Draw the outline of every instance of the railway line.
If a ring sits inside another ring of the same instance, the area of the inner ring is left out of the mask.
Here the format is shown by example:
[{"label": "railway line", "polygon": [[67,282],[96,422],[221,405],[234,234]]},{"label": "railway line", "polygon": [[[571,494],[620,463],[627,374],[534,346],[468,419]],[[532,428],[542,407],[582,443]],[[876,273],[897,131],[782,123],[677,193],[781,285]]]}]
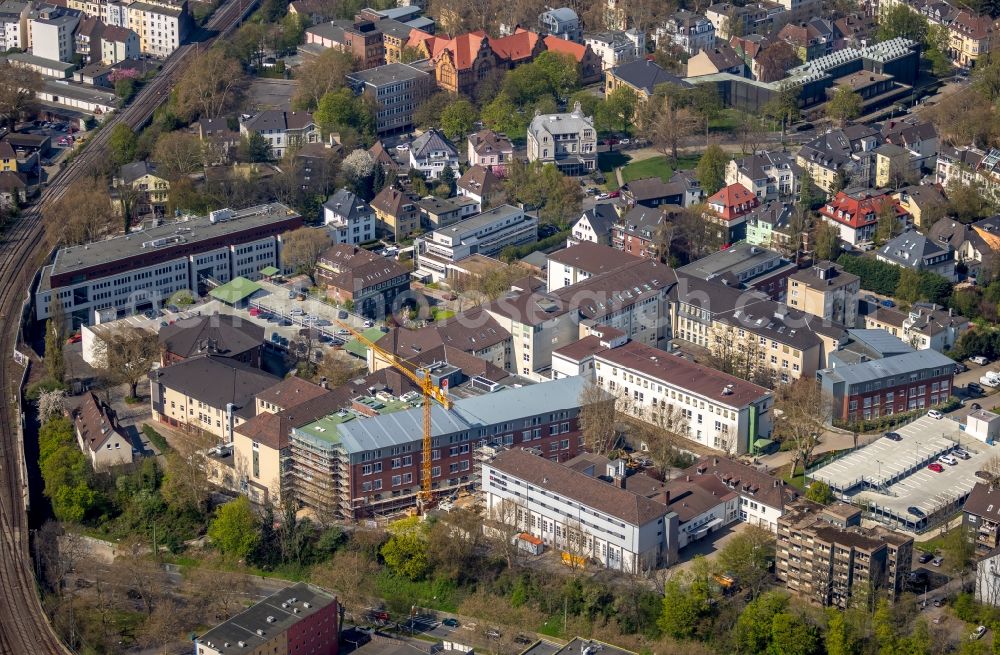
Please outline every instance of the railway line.
[{"label": "railway line", "polygon": [[123,122],[136,130],[150,120],[156,108],[164,102],[183,69],[183,64],[217,39],[228,35],[254,7],[256,0],[229,0],[215,11],[205,28],[216,34],[202,42],[183,46],[167,59],[159,74],[142,89],[132,104],[112,116],[71,163],[58,173],[36,202],[8,230],[0,243],[0,321],[0,380],[4,393],[0,408],[0,655],[69,654],[69,650],[59,639],[49,623],[41,604],[30,556],[28,520],[25,501],[27,486],[17,401],[24,369],[14,361],[13,354],[19,344],[21,312],[36,271],[48,254],[46,222],[58,222],[60,217],[48,214],[72,183],[84,178],[96,163],[107,156],[110,134],[115,125]]}]

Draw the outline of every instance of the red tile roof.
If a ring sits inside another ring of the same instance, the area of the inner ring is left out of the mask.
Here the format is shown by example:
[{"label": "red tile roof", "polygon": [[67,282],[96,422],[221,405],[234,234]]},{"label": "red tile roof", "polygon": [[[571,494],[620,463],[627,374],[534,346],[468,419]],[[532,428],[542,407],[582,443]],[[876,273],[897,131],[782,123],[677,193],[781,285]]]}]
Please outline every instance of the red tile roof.
[{"label": "red tile roof", "polygon": [[490,45],[497,56],[512,63],[524,60],[530,60],[540,36],[533,32],[519,28],[515,33],[504,37],[490,40]]},{"label": "red tile roof", "polygon": [[759,205],[759,201],[755,194],[738,182],[725,187],[708,199],[709,206],[725,220],[730,220],[748,213]]},{"label": "red tile roof", "polygon": [[559,53],[568,54],[574,57],[578,63],[582,62],[588,46],[549,35],[543,38],[547,50]]},{"label": "red tile roof", "polygon": [[856,229],[876,223],[880,212],[886,202],[891,202],[895,207],[899,216],[904,216],[907,212],[900,206],[898,201],[884,194],[876,196],[864,194],[859,197],[854,197],[842,191],[837,193],[834,199],[825,204],[820,210],[821,214],[836,222]]},{"label": "red tile roof", "polygon": [[[451,39],[432,37],[422,40],[427,44],[430,58],[436,60],[447,51],[453,57],[456,68],[461,70],[470,68],[475,60],[483,40],[488,38],[485,32],[479,30],[474,32],[459,35]],[[417,44],[421,40],[418,36]],[[414,39],[413,34],[410,41]]]}]

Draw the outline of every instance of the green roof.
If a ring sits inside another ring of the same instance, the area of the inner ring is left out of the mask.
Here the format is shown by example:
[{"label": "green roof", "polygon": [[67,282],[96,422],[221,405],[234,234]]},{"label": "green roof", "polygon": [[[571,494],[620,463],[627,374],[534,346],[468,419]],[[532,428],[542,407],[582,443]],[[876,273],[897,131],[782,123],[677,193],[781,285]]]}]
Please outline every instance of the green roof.
[{"label": "green roof", "polygon": [[210,291],[209,295],[227,304],[234,304],[239,303],[263,288],[260,285],[244,277],[237,277],[230,281]]},{"label": "green roof", "polygon": [[277,267],[271,266],[267,266],[260,270],[261,274],[268,277],[276,275],[280,273],[280,271]]},{"label": "green roof", "polygon": [[[353,338],[344,345],[343,349],[356,356],[363,359],[367,359],[368,348],[357,339]],[[385,333],[379,328],[368,328],[361,333],[371,342],[376,342],[383,337]]]},{"label": "green roof", "polygon": [[339,434],[336,426],[347,421],[354,420],[356,415],[347,411],[343,411],[325,416],[309,424],[296,429],[297,431],[319,440],[334,443],[340,443]]}]

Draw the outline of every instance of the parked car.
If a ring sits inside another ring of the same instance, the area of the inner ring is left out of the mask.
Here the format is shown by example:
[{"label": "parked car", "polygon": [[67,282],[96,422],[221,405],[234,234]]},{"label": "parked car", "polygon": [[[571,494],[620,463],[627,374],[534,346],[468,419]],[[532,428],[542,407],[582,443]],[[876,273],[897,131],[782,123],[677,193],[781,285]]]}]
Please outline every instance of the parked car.
[{"label": "parked car", "polygon": [[401,152],[405,152],[409,150],[409,145],[405,143],[404,143],[397,145],[395,148],[396,150]]},{"label": "parked car", "polygon": [[961,459],[966,460],[971,459],[971,454],[964,450],[965,449],[957,448],[952,452],[952,455]]},{"label": "parked car", "polygon": [[485,635],[486,636],[491,639],[500,639],[502,635],[498,629],[494,628],[489,628],[491,629],[486,630]]},{"label": "parked car", "polygon": [[610,198],[618,198],[620,195],[620,190],[615,190],[608,194],[609,199]]},{"label": "parked car", "polygon": [[66,343],[71,344],[80,343],[82,340],[82,335],[79,331],[69,337]]},{"label": "parked car", "polygon": [[604,200],[609,198],[609,194],[607,193],[601,193],[596,196],[597,201],[598,200]]},{"label": "parked car", "polygon": [[932,560],[931,564],[936,567],[940,567],[943,562],[943,557],[941,556],[937,556]]},{"label": "parked car", "polygon": [[305,312],[300,308],[293,308],[287,313],[291,316],[301,316],[305,315]]},{"label": "parked car", "polygon": [[981,639],[985,634],[987,630],[986,626],[980,625],[976,629],[970,636],[970,641],[975,641]]},{"label": "parked car", "polygon": [[968,371],[968,367],[961,363],[956,363],[956,369],[955,367],[956,372],[960,372],[959,373]]},{"label": "parked car", "polygon": [[931,410],[927,412],[927,414],[930,418],[939,420],[939,419],[943,418],[943,414],[939,411],[937,410]]},{"label": "parked car", "polygon": [[968,393],[983,394],[984,392],[982,387],[979,383],[975,382],[969,382],[966,386]]},{"label": "parked car", "polygon": [[952,466],[957,465],[958,462],[957,459],[949,455],[941,455],[937,461],[947,465]]},{"label": "parked car", "polygon": [[893,441],[902,441],[902,436],[895,432],[886,432],[883,437]]},{"label": "parked car", "polygon": [[374,322],[373,321],[369,319],[364,321],[364,327],[366,328],[370,328],[374,326]]},{"label": "parked car", "polygon": [[878,304],[878,298],[873,295],[869,294],[864,297],[865,301],[870,303],[873,304]]},{"label": "parked car", "polygon": [[926,551],[922,551],[918,559],[918,563],[925,564],[931,561],[935,556],[931,553]]},{"label": "parked car", "polygon": [[[519,644],[525,645],[533,643],[533,640],[529,637],[523,634],[518,634],[514,637],[514,641]],[[623,140],[623,144],[624,142],[627,140]]]},{"label": "parked car", "polygon": [[459,627],[460,623],[457,619],[450,617],[441,620],[442,625],[454,628]]},{"label": "parked car", "polygon": [[814,128],[814,124],[806,122],[799,125],[795,128],[797,132],[803,132],[811,130]]},{"label": "parked car", "polygon": [[926,467],[930,470],[940,473],[944,471],[944,467],[939,463],[933,462]]},{"label": "parked car", "polygon": [[980,404],[975,402],[970,405],[971,410],[974,411],[980,410],[982,408]]},{"label": "parked car", "polygon": [[970,361],[978,365],[983,366],[987,365],[990,360],[983,356],[976,356],[971,358],[970,357]]},{"label": "parked car", "polygon": [[895,307],[895,302],[889,299],[883,299],[880,304],[884,307],[887,308],[891,308]]},{"label": "parked car", "polygon": [[914,506],[908,507],[908,512],[913,515],[919,518],[926,518],[926,514],[921,510]]}]

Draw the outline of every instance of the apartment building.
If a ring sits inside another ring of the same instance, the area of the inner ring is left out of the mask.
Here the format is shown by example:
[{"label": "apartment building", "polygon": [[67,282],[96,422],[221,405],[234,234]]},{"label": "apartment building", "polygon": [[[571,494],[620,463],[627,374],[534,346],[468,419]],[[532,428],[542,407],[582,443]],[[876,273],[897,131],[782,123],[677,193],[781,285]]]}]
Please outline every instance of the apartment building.
[{"label": "apartment building", "polygon": [[189,32],[192,28],[193,20],[189,14],[187,2],[173,3],[148,0],[131,3],[127,5],[128,28],[138,34],[141,53],[160,58],[168,57],[187,40]]},{"label": "apartment building", "polygon": [[374,197],[370,204],[375,216],[377,232],[397,242],[405,239],[420,227],[420,211],[416,204],[416,197],[393,186],[386,186]]},{"label": "apartment building", "polygon": [[106,26],[101,32],[100,40],[101,44],[101,59],[104,64],[111,65],[130,59],[134,60],[140,57],[140,44],[138,35],[133,31],[127,28],[114,26]]},{"label": "apartment building", "polygon": [[756,196],[760,202],[777,199],[786,199],[796,196],[799,190],[799,181],[801,177],[801,170],[790,155],[785,153],[764,151],[758,154],[732,160],[726,165],[725,180],[727,185],[740,184]]},{"label": "apartment building", "polygon": [[339,303],[351,302],[356,313],[371,318],[382,318],[393,313],[396,299],[410,290],[410,272],[396,261],[346,243],[342,243],[333,246],[320,255],[317,261],[315,276],[317,284],[326,288],[327,296]]},{"label": "apartment building", "polygon": [[300,582],[273,594],[194,639],[195,655],[226,655],[233,652],[262,653],[295,653],[299,655],[337,655],[340,632],[339,626],[340,612],[337,597],[318,587]]},{"label": "apartment building", "polygon": [[658,259],[664,255],[664,239],[665,231],[669,224],[668,207],[649,207],[637,205],[630,209],[626,207],[616,206],[617,215],[611,229],[611,246],[637,256]]},{"label": "apartment building", "polygon": [[72,61],[75,51],[75,45],[74,34],[80,21],[79,12],[69,11],[60,7],[44,7],[36,12],[28,21],[28,26],[31,42],[31,53],[37,57],[53,61],[67,62]]},{"label": "apartment building", "polygon": [[256,415],[256,394],[279,383],[281,379],[260,369],[226,357],[204,354],[150,372],[150,401],[153,414],[159,422],[188,432],[209,434],[218,438],[219,443],[233,442],[235,427]]},{"label": "apartment building", "polygon": [[0,5],[0,44],[6,50],[15,49],[26,49],[28,44],[27,19],[31,12],[31,5],[17,0],[4,0]]},{"label": "apartment building", "polygon": [[169,200],[170,182],[165,176],[158,175],[156,165],[145,160],[123,164],[113,182],[116,187],[125,186],[129,187],[138,194],[134,201],[133,210],[136,216],[143,216],[154,213],[164,214]]},{"label": "apartment building", "polygon": [[778,521],[790,504],[802,495],[797,488],[774,476],[757,468],[726,457],[714,456],[704,456],[681,474],[693,476],[714,476],[726,486],[739,494],[739,521],[763,528],[775,533],[778,529]]},{"label": "apartment building", "polygon": [[864,317],[865,327],[871,329],[883,329],[907,343],[917,350],[932,349],[942,353],[950,351],[960,337],[973,326],[966,317],[957,314],[950,308],[946,309],[933,303],[917,303],[912,304],[908,312],[903,312],[895,309],[880,307]]},{"label": "apartment building", "polygon": [[885,193],[873,194],[866,191],[852,194],[844,191],[839,191],[834,198],[828,201],[819,211],[820,218],[840,231],[840,239],[853,246],[870,242],[874,237],[879,218],[883,211],[894,211],[901,226],[905,226],[908,215],[895,199]]},{"label": "apartment building", "polygon": [[[383,415],[359,418],[346,412],[329,415],[311,424],[292,430],[293,487],[300,502],[320,515],[354,519],[398,511],[414,506],[420,489],[423,409],[417,406]],[[432,489],[437,493],[449,493],[469,486],[477,475],[476,452],[481,446],[536,448],[558,461],[568,461],[582,450],[582,437],[578,424],[579,407],[582,379],[574,378],[515,388],[500,388],[492,393],[456,399],[450,411],[436,405],[432,406]]]},{"label": "apartment building", "polygon": [[414,245],[417,274],[429,277],[438,283],[447,277],[448,265],[476,253],[493,257],[497,255],[506,247],[532,243],[537,240],[537,218],[526,214],[519,208],[508,205],[502,205],[447,227],[437,229],[416,239]]},{"label": "apartment building", "polygon": [[824,393],[830,398],[834,420],[851,423],[909,411],[930,408],[947,401],[953,390],[953,378],[956,366],[953,360],[934,350],[921,350],[873,360],[826,368],[816,373]]},{"label": "apartment building", "polygon": [[707,200],[708,209],[712,210],[704,215],[706,220],[718,226],[717,235],[726,246],[745,239],[746,233],[746,215],[750,213],[761,204],[758,197],[741,184],[736,183],[725,186]]},{"label": "apartment building", "polygon": [[875,157],[873,152],[884,142],[880,132],[871,126],[858,124],[839,129],[820,135],[802,146],[796,155],[796,163],[800,169],[809,171],[816,186],[820,189],[829,193],[843,176],[846,180],[856,180],[858,184],[867,185],[874,182]]},{"label": "apartment building", "polygon": [[752,373],[774,378],[775,382],[786,383],[804,376],[812,377],[826,360],[826,354],[835,350],[846,336],[843,327],[810,319],[809,315],[769,299],[761,292],[736,289],[714,281],[706,281],[678,272],[676,289],[673,293],[672,313],[673,337],[710,350],[721,356],[736,357],[740,352],[757,354],[759,363],[750,367]]},{"label": "apartment building", "polygon": [[325,48],[335,48],[351,54],[358,63],[359,70],[363,71],[385,65],[386,61],[384,41],[382,33],[377,23],[357,16],[354,20],[335,20],[310,27],[305,31],[306,43]]},{"label": "apartment building", "polygon": [[638,261],[638,257],[613,248],[588,241],[584,241],[547,255],[547,291],[552,292],[619,268],[633,262]]},{"label": "apartment building", "polygon": [[820,261],[810,267],[797,271],[788,277],[786,300],[788,306],[829,321],[853,328],[857,324],[860,295],[860,278],[853,274],[845,272],[842,267],[829,261]]},{"label": "apartment building", "polygon": [[765,388],[634,340],[618,345],[614,342],[592,335],[553,352],[553,378],[582,375],[615,397],[620,411],[684,437],[702,446],[734,454],[751,453],[755,440],[771,438],[773,393]]},{"label": "apartment building", "polygon": [[805,236],[802,230],[794,230],[792,219],[796,210],[792,203],[774,200],[763,204],[746,215],[746,243],[759,246],[777,251],[790,259],[796,259]]},{"label": "apartment building", "polygon": [[985,482],[978,482],[973,488],[963,507],[963,526],[970,540],[975,546],[975,555],[980,558],[990,554],[1000,546],[1000,488],[991,483]]},{"label": "apartment building", "polygon": [[482,308],[511,336],[511,370],[528,379],[542,381],[550,378],[553,351],[579,338],[579,321],[578,314],[574,307],[551,294],[545,294],[531,288],[525,288],[505,295]]},{"label": "apartment building", "polygon": [[[665,491],[653,491],[653,497],[631,489],[633,485],[645,491],[657,487],[655,481],[641,473],[626,480],[618,472],[610,482],[582,472],[575,467],[547,459],[548,451],[543,449],[541,455],[522,449],[514,448],[500,453],[493,460],[482,463],[482,484],[487,530],[493,521],[496,529],[519,529],[533,535],[552,548],[559,549],[583,560],[592,560],[609,569],[638,573],[676,562],[679,522],[677,514],[667,506],[668,499]],[[647,478],[641,484],[637,477]]]},{"label": "apartment building", "polygon": [[580,103],[575,103],[572,113],[535,115],[527,129],[527,156],[529,161],[540,161],[544,163],[554,163],[565,175],[582,175],[595,169],[597,154],[596,144],[597,134],[591,117],[584,116]]},{"label": "apartment building", "polygon": [[645,32],[635,29],[615,30],[593,33],[587,33],[583,35],[584,44],[590,47],[593,51],[602,61],[604,70],[639,59],[645,56],[646,47],[645,42]]},{"label": "apartment building", "polygon": [[408,130],[413,127],[413,118],[415,110],[432,91],[433,79],[429,72],[414,65],[401,63],[391,63],[380,66],[351,73],[347,77],[347,82],[358,93],[366,93],[376,101],[376,130],[379,135]]},{"label": "apartment building", "polygon": [[430,196],[414,201],[420,213],[420,221],[423,227],[434,230],[452,225],[462,220],[479,214],[481,209],[481,203],[471,196],[459,196],[443,199]]},{"label": "apartment building", "polygon": [[111,408],[99,400],[93,392],[86,392],[79,406],[71,413],[78,445],[94,471],[102,471],[115,466],[132,463],[134,457],[132,444],[128,437],[120,428]]},{"label": "apartment building", "polygon": [[860,528],[861,511],[840,502],[827,507],[800,497],[787,508],[786,514],[779,519],[776,554],[776,576],[793,593],[817,605],[846,608],[855,594],[867,598],[877,593],[886,593],[892,603],[904,590],[910,570],[913,550],[913,538],[879,526]]},{"label": "apartment building", "polygon": [[323,205],[323,213],[324,223],[332,241],[336,244],[359,244],[375,239],[375,214],[369,204],[348,189],[342,188],[335,192]]},{"label": "apartment building", "polygon": [[797,266],[785,259],[780,252],[743,242],[710,254],[682,267],[677,270],[679,274],[719,282],[731,287],[758,291],[777,301],[784,302],[786,297],[787,278],[797,271]]},{"label": "apartment building", "polygon": [[222,209],[213,211],[209,216],[189,218],[164,224],[142,232],[59,249],[52,264],[43,267],[40,284],[35,294],[35,315],[37,320],[49,319],[53,302],[59,302],[73,327],[91,323],[96,311],[114,309],[120,316],[158,306],[176,292],[184,290],[199,295],[207,293],[209,280],[222,284],[238,276],[259,279],[261,269],[268,266],[280,267],[281,234],[302,226],[302,217],[285,205],[274,203],[240,210]]},{"label": "apartment building", "polygon": [[538,17],[538,26],[540,31],[561,39],[577,43],[582,42],[582,28],[580,20],[577,14],[573,9],[566,7],[544,10]]},{"label": "apartment building", "polygon": [[240,117],[240,135],[247,138],[254,133],[261,135],[269,144],[273,159],[281,159],[288,148],[321,142],[320,130],[313,120],[312,114],[308,112],[289,112],[278,110],[266,110],[247,117]]},{"label": "apartment building", "polygon": [[948,24],[949,40],[949,54],[956,65],[963,67],[970,67],[975,66],[979,59],[989,54],[997,37],[994,22],[989,15],[976,13],[966,9],[961,9]]},{"label": "apartment building", "polygon": [[419,170],[429,179],[437,179],[446,167],[451,168],[457,179],[459,172],[458,153],[456,148],[445,137],[440,131],[432,128],[425,132],[410,144],[409,155],[411,168]]},{"label": "apartment building", "polygon": [[680,10],[669,16],[655,32],[657,43],[670,43],[690,56],[694,56],[701,50],[707,50],[714,47],[716,35],[715,27],[704,15],[684,10]]},{"label": "apartment building", "polygon": [[470,166],[478,165],[490,168],[509,162],[513,156],[513,144],[507,136],[488,129],[485,129],[469,135],[467,139],[467,160]]},{"label": "apartment building", "polygon": [[265,334],[264,327],[253,322],[233,315],[215,313],[178,319],[160,328],[157,335],[160,354],[160,366],[165,367],[191,358],[209,354],[219,357],[225,357],[257,368],[261,367]]},{"label": "apartment building", "polygon": [[586,241],[602,245],[612,245],[612,230],[619,217],[614,204],[606,202],[597,202],[593,208],[584,211],[581,217],[573,226],[571,236],[567,242],[578,243]]}]

